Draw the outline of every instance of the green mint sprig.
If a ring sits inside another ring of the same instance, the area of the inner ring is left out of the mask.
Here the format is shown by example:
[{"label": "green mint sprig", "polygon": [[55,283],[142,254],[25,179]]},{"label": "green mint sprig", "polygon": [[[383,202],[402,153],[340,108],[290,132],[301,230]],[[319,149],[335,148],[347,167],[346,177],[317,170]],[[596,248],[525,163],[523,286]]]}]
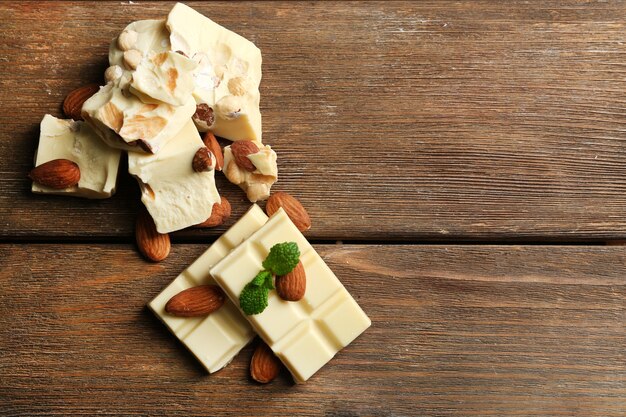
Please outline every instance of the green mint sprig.
[{"label": "green mint sprig", "polygon": [[268,305],[269,290],[274,289],[272,274],[268,271],[261,271],[245,286],[240,295],[239,299],[242,310],[248,315],[261,313]]},{"label": "green mint sprig", "polygon": [[296,242],[285,242],[274,245],[271,249],[269,253],[262,265],[265,269],[259,272],[243,289],[239,297],[240,306],[246,315],[252,315],[261,313],[268,305],[269,290],[274,289],[273,279],[273,275],[285,275],[292,271],[297,265],[299,261],[300,253]]},{"label": "green mint sprig", "polygon": [[298,246],[295,242],[285,242],[274,245],[271,249],[267,257],[262,264],[265,269],[279,276],[285,275],[293,270],[297,265],[299,261],[300,253]]}]

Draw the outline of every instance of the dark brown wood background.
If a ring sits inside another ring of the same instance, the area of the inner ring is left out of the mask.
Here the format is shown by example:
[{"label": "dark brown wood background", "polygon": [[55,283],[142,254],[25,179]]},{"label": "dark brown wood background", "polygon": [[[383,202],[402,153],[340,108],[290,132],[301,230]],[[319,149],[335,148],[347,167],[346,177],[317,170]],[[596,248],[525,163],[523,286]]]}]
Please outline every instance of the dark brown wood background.
[{"label": "dark brown wood background", "polygon": [[0,2],[0,386],[0,415],[263,415],[537,415],[626,416],[626,248],[601,244],[626,238],[626,5],[620,1],[501,1],[188,3],[214,20],[254,41],[263,51],[262,105],[264,140],[278,152],[280,176],[275,188],[296,195],[310,212],[314,225],[307,235],[370,316],[374,325],[305,385],[294,386],[286,374],[270,385],[258,386],[247,378],[250,346],[225,369],[210,377],[144,306],[249,207],[239,189],[218,178],[219,189],[233,204],[233,218],[221,228],[175,232],[172,255],[159,265],[144,262],[131,244],[139,193],[130,176],[121,174],[117,196],[100,202],[32,195],[26,174],[31,167],[43,114],[61,115],[62,98],[75,87],[102,79],[109,42],[132,20],[165,17],[173,2]]}]

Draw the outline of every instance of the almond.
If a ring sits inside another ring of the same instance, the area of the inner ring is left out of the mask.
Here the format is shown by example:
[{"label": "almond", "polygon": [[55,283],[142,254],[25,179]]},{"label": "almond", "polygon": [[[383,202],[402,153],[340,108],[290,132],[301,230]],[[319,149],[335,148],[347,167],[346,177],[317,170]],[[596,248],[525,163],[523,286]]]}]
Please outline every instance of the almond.
[{"label": "almond", "polygon": [[[103,123],[114,131],[118,134],[124,125],[124,114],[116,105],[109,101],[107,104],[102,107],[97,111],[97,116]],[[87,117],[90,116],[85,112],[84,116]]]},{"label": "almond", "polygon": [[160,116],[153,116],[149,117],[139,114],[125,120],[122,113],[122,119],[116,118],[116,121],[122,120],[122,124],[118,132],[123,138],[132,139],[139,139],[148,140],[152,139],[160,133],[164,129],[168,122],[166,119]]},{"label": "almond", "polygon": [[222,150],[218,142],[212,132],[207,131],[204,136],[203,140],[206,147],[212,152],[216,159],[215,170],[221,171],[223,167],[224,163],[224,158]]},{"label": "almond", "polygon": [[222,195],[220,203],[215,203],[212,208],[211,216],[203,222],[195,226],[199,228],[205,228],[218,226],[222,224],[230,217],[231,213],[231,206],[228,200]]},{"label": "almond", "polygon": [[66,116],[76,120],[82,120],[81,111],[84,102],[96,93],[100,88],[98,84],[89,84],[74,90],[67,95],[63,103],[63,111]]},{"label": "almond", "polygon": [[290,301],[298,301],[303,298],[306,290],[306,274],[303,266],[300,261],[291,272],[285,275],[276,277],[275,286],[278,294],[283,300]]},{"label": "almond", "polygon": [[192,167],[195,172],[201,172],[210,171],[214,169],[215,163],[215,158],[212,154],[207,147],[201,147],[196,153],[192,161]]},{"label": "almond", "polygon": [[288,216],[299,230],[299,231],[303,232],[311,228],[311,220],[309,215],[303,206],[296,198],[285,192],[276,192],[270,196],[266,204],[266,211],[269,216],[273,215],[278,209],[282,207]]},{"label": "almond", "polygon": [[158,262],[166,258],[169,254],[171,245],[169,235],[158,233],[154,222],[152,218],[146,210],[142,208],[139,213],[136,222],[136,242],[141,253],[148,259],[155,262]]},{"label": "almond", "polygon": [[182,317],[192,317],[205,316],[219,309],[224,304],[226,296],[221,288],[216,285],[202,285],[200,286],[192,287],[178,293],[167,302],[165,306],[165,311],[170,314]]},{"label": "almond", "polygon": [[263,384],[273,381],[281,370],[281,362],[274,354],[267,344],[261,341],[257,347],[252,357],[250,365],[250,373],[252,378],[256,381]]},{"label": "almond", "polygon": [[247,158],[247,155],[253,154],[259,152],[258,146],[254,143],[250,141],[244,140],[239,141],[235,141],[230,147],[235,161],[238,166],[242,169],[247,171],[252,172],[256,170],[256,168],[250,159]]},{"label": "almond", "polygon": [[56,189],[63,189],[77,185],[81,177],[79,167],[75,162],[65,159],[55,159],[42,164],[32,169],[28,175],[31,180],[41,185]]}]

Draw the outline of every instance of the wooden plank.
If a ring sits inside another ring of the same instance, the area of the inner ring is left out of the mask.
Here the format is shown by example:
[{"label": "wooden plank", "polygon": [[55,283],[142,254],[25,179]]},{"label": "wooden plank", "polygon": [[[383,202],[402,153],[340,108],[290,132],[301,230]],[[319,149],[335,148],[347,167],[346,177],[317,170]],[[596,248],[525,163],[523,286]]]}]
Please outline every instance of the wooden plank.
[{"label": "wooden plank", "polygon": [[626,259],[624,247],[580,246],[421,246],[323,245],[316,248],[372,319],[372,327],[305,384],[294,386],[286,373],[267,386],[256,385],[246,377],[251,351],[248,347],[225,369],[209,377],[144,305],[205,248],[201,245],[175,245],[171,258],[160,264],[146,264],[129,245],[0,245],[0,392],[0,409],[4,415],[211,415],[224,414],[250,416],[265,414],[300,415],[457,415],[461,416],[548,415],[623,416],[626,412]]},{"label": "wooden plank", "polygon": [[[626,154],[623,147],[626,79],[625,74],[626,10],[622,2],[573,2],[545,1],[531,7],[523,1],[312,3],[275,2],[214,4],[189,2],[193,7],[257,43],[264,53],[262,107],[265,138],[279,153],[280,179],[275,189],[291,191],[308,207],[317,224],[308,236],[320,239],[465,240],[586,240],[623,238],[626,233]],[[62,237],[130,237],[137,198],[136,185],[124,174],[119,193],[113,200],[97,202],[31,196],[25,174],[31,167],[38,136],[38,123],[46,112],[59,115],[63,95],[81,84],[102,79],[109,41],[131,20],[164,17],[172,3],[116,2],[13,2],[0,4],[0,79],[0,151],[4,161],[0,178],[0,220],[5,238]],[[235,214],[245,210],[241,191],[220,181],[221,190],[237,201]],[[220,234],[221,230],[180,233],[184,238],[203,239]]]}]

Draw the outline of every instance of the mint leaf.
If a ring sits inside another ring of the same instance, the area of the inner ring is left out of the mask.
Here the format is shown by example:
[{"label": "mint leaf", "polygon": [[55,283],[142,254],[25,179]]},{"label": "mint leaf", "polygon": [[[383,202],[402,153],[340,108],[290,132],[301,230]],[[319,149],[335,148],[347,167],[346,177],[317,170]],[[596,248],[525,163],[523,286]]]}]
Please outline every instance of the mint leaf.
[{"label": "mint leaf", "polygon": [[268,306],[268,300],[269,290],[267,287],[254,285],[253,282],[249,282],[244,288],[239,296],[240,306],[244,313],[248,315],[259,314]]},{"label": "mint leaf", "polygon": [[294,242],[285,242],[274,245],[270,250],[270,252],[263,263],[264,268],[279,276],[285,275],[293,270],[299,262],[300,252],[296,243]]},{"label": "mint leaf", "polygon": [[274,289],[272,273],[266,270],[263,270],[256,275],[243,289],[239,297],[240,306],[244,313],[248,315],[261,313],[267,307],[268,303],[269,290]]},{"label": "mint leaf", "polygon": [[265,287],[269,289],[274,289],[272,281],[272,275],[269,271],[263,270],[256,275],[250,283],[251,284],[255,286],[264,287]]}]

